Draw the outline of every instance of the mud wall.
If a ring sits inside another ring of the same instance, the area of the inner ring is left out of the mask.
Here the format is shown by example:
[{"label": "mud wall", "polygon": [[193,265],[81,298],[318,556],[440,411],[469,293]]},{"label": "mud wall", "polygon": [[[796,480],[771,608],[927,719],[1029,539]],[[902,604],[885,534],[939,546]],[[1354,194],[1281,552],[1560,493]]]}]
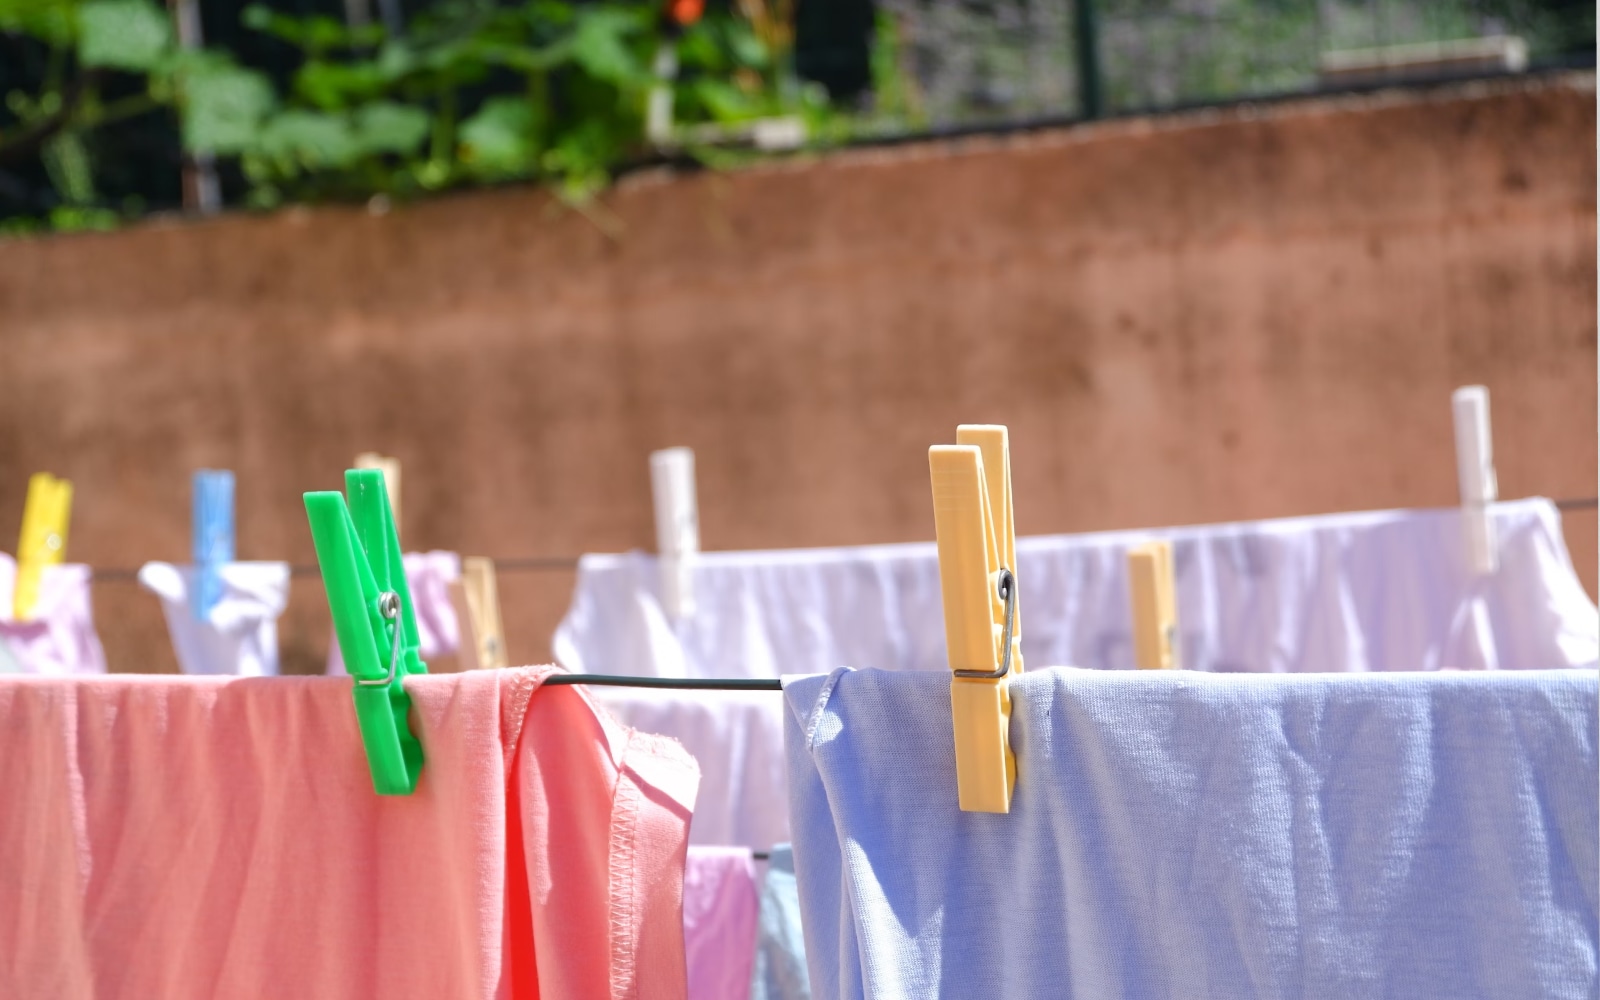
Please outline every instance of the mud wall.
[{"label": "mud wall", "polygon": [[[1028,136],[866,150],[729,174],[633,178],[593,211],[615,233],[528,190],[493,191],[374,214],[346,208],[144,226],[114,235],[0,242],[0,546],[10,550],[28,472],[49,468],[78,486],[69,556],[105,568],[187,557],[189,471],[205,465],[237,470],[240,557],[314,561],[299,493],[336,486],[352,454],[371,448],[403,458],[405,544],[500,556],[558,556],[652,545],[646,453],[676,443],[696,448],[706,548],[810,546],[931,538],[926,449],[967,420],[1011,425],[1019,531],[1043,533],[1453,502],[1456,496],[1448,393],[1460,383],[1489,384],[1503,496],[1593,497],[1596,484],[1595,106],[1592,75],[1135,120]],[[128,582],[96,585],[97,614],[114,670],[174,670],[155,600]],[[503,574],[501,588],[514,660],[541,661],[572,584],[569,572]],[[282,636],[289,669],[318,668],[329,630],[318,580],[299,577]],[[1592,509],[1567,516],[1568,541],[1593,592],[1597,522]]]}]

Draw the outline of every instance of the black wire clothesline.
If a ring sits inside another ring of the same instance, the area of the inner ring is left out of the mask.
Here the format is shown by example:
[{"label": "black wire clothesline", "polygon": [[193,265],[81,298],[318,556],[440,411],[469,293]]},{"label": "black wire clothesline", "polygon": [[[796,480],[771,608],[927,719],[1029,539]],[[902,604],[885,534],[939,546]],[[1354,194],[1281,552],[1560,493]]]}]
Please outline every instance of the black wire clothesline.
[{"label": "black wire clothesline", "polygon": [[[537,572],[558,572],[575,570],[580,558],[569,556],[551,556],[547,557],[515,557],[493,561],[496,573]],[[93,582],[121,583],[137,581],[138,569],[112,568],[94,571]],[[1590,497],[1554,501],[1556,508],[1563,512],[1579,511],[1600,507],[1600,498]],[[290,573],[292,577],[320,576],[320,568],[316,563],[290,565]]]},{"label": "black wire clothesline", "polygon": [[[594,685],[657,689],[749,691],[782,691],[781,679],[775,678],[736,678],[732,679],[648,677],[595,674],[570,674],[558,673],[548,677],[541,683],[546,686]],[[770,861],[770,853],[765,851],[752,851],[754,861]]]}]

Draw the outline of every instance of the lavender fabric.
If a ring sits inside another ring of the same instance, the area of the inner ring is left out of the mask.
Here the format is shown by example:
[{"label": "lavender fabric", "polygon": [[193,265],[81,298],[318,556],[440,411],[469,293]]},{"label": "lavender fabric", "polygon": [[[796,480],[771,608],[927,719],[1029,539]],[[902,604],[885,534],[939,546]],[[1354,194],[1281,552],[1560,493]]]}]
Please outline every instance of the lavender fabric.
[{"label": "lavender fabric", "polygon": [[1255,998],[1590,1000],[1597,995],[1597,924],[1597,675],[1592,671],[1254,676],[1050,669],[1026,672],[1011,685],[1017,781],[1013,811],[1003,816],[958,811],[947,674],[845,670],[787,681],[785,693],[794,850],[812,992],[824,1000]]}]

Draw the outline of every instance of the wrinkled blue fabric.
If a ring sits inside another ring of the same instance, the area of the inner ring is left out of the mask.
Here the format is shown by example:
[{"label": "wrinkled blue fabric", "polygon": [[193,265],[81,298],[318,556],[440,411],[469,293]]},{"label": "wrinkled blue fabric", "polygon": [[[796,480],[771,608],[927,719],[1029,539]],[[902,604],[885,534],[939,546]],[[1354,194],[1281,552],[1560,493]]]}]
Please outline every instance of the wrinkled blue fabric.
[{"label": "wrinkled blue fabric", "polygon": [[750,996],[751,1000],[810,1000],[811,995],[807,970],[798,891],[791,846],[786,844],[774,846],[770,851],[767,872],[761,886],[755,958]]},{"label": "wrinkled blue fabric", "polygon": [[1594,998],[1597,991],[1597,852],[1600,848],[1596,673],[1570,670],[1509,674],[1213,675],[1179,672],[1122,673],[1057,668],[1024,674],[1011,685],[1018,788],[1010,815],[962,813],[957,807],[947,675],[849,670],[787,681],[785,701],[794,847],[812,991],[818,999],[1029,998],[1405,998]]}]

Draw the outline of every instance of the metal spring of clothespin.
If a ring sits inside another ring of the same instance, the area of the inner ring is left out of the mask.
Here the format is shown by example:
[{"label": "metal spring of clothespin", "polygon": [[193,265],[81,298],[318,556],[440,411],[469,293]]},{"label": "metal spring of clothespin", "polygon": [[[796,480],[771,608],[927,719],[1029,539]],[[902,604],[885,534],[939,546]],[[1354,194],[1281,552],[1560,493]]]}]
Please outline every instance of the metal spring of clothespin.
[{"label": "metal spring of clothespin", "polygon": [[206,621],[223,594],[222,567],[235,559],[234,476],[231,471],[202,469],[194,473],[192,479],[192,556],[195,572],[195,581],[191,596],[191,610],[198,620]]},{"label": "metal spring of clothespin", "polygon": [[379,470],[347,470],[345,492],[308,492],[304,499],[335,629],[346,667],[354,679],[353,698],[374,788],[380,794],[402,795],[414,792],[423,763],[423,748],[410,730],[407,715],[411,703],[403,685],[406,676],[428,672],[419,655],[419,640],[412,601],[383,475]]}]

